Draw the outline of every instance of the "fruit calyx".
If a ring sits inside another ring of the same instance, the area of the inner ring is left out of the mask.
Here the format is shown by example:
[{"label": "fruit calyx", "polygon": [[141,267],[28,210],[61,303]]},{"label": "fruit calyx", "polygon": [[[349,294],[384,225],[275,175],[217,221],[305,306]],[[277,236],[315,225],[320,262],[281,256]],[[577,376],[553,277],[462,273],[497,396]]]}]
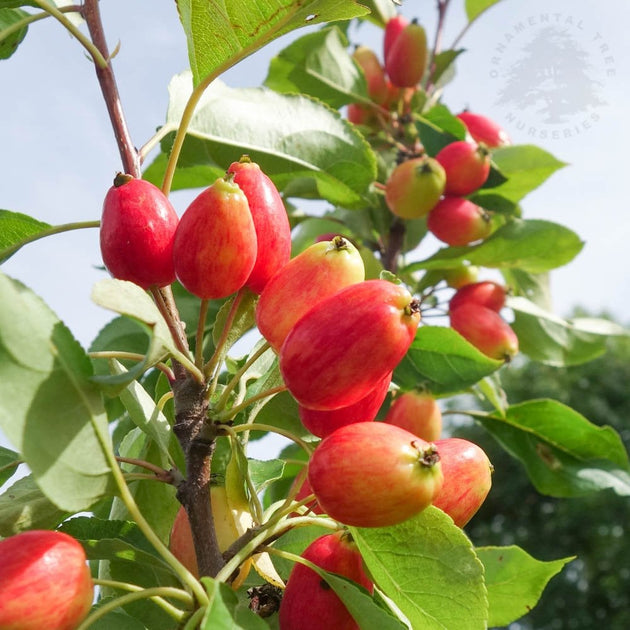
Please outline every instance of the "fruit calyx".
[{"label": "fruit calyx", "polygon": [[113,181],[113,185],[115,188],[119,188],[125,184],[136,179],[133,175],[121,172],[118,172],[115,177]]},{"label": "fruit calyx", "polygon": [[421,299],[414,298],[404,309],[404,315],[411,316],[417,313],[421,313]]},{"label": "fruit calyx", "polygon": [[441,459],[437,448],[434,443],[430,443],[426,446],[422,446],[420,442],[414,440],[411,444],[413,448],[418,451],[418,462],[422,467],[430,468],[434,467]]},{"label": "fruit calyx", "polygon": [[349,241],[344,237],[340,235],[335,235],[330,241],[329,251],[340,251],[349,248]]}]

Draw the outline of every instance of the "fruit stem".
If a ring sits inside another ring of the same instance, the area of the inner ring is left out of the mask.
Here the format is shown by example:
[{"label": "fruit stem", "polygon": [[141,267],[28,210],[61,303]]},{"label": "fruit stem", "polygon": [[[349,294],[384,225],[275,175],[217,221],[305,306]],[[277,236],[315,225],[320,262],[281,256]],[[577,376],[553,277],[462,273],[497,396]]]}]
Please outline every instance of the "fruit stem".
[{"label": "fruit stem", "polygon": [[247,359],[245,363],[234,375],[226,385],[219,399],[214,407],[215,411],[220,411],[224,409],[231,393],[236,387],[242,377],[257,360],[271,347],[269,342],[265,342]]},{"label": "fruit stem", "polygon": [[[247,399],[241,403],[229,409],[225,409],[216,416],[217,420],[224,422],[233,418],[239,413],[255,402],[282,392],[287,390],[286,385],[281,385],[276,387],[265,390]],[[252,425],[242,425],[246,428]]]},{"label": "fruit stem", "polygon": [[[164,288],[150,287],[150,291],[158,309],[164,318],[170,331],[175,344],[182,354],[187,357],[189,353],[188,341],[176,306],[171,287],[169,286]],[[173,368],[177,378],[185,378],[187,374],[186,370],[179,362],[175,362]]]},{"label": "fruit stem", "polygon": [[116,456],[116,460],[120,463],[125,463],[148,470],[154,473],[156,478],[167,483],[172,483],[173,477],[171,472],[163,468],[144,460]]},{"label": "fruit stem", "polygon": [[[245,559],[257,552],[259,548],[267,542],[278,538],[291,529],[312,525],[322,526],[336,531],[340,528],[337,522],[323,517],[299,516],[282,520],[270,527],[265,526],[248,530],[225,552],[225,556],[229,558],[224,566],[216,577],[216,581],[226,581],[235,572]],[[276,551],[273,547],[269,547],[268,551]],[[238,551],[231,555],[233,548]]]},{"label": "fruit stem", "polygon": [[207,595],[198,581],[179,561],[170,551],[154,531],[146,520],[138,507],[119,467],[112,453],[114,460],[112,464],[112,472],[120,493],[120,497],[132,519],[148,540],[174,571],[184,585],[188,586],[198,601],[202,604],[208,601]]},{"label": "fruit stem", "polygon": [[[41,8],[48,14],[58,20],[77,40],[88,52],[94,61],[97,68],[108,66],[107,53],[104,54],[102,50],[86,37],[81,31],[70,19],[65,16],[65,12],[80,12],[87,20],[85,7],[78,7],[83,10],[77,11],[77,7],[68,7],[69,11],[65,11],[55,6],[51,2],[44,0],[34,0],[34,3]],[[85,4],[90,4],[89,0]]]},{"label": "fruit stem", "polygon": [[203,371],[203,344],[205,327],[209,305],[209,300],[203,299],[201,302],[196,336],[195,345],[195,363],[199,369]]},{"label": "fruit stem", "polygon": [[[225,354],[225,346],[227,342],[229,334],[237,314],[241,302],[245,293],[244,289],[240,289],[234,297],[220,337],[217,342],[213,355],[203,369],[206,378],[212,378],[213,373],[222,361]],[[216,387],[216,378],[213,378],[213,382],[208,392],[208,397],[212,396]]]},{"label": "fruit stem", "polygon": [[309,456],[313,453],[313,448],[308,443],[294,435],[289,431],[275,426],[262,423],[250,423],[248,424],[241,424],[234,426],[222,425],[218,425],[219,429],[222,429],[228,427],[229,431],[236,434],[245,431],[253,431],[257,430],[262,431],[272,432],[287,438],[299,445]]},{"label": "fruit stem", "polygon": [[4,262],[8,258],[25,245],[48,236],[74,230],[88,228],[100,228],[100,221],[87,221],[85,222],[75,222],[53,226],[26,237],[17,243],[0,251],[0,261]]},{"label": "fruit stem", "polygon": [[[138,361],[143,361],[147,358],[143,354],[137,353],[118,351],[100,351],[96,352],[87,353],[89,357],[95,359],[116,359]],[[170,367],[163,363],[158,363],[153,366],[163,372],[170,382],[176,377]]]},{"label": "fruit stem", "polygon": [[[171,605],[163,598],[169,597],[192,603],[190,594],[180,589],[162,586],[150,588],[136,587],[139,590],[134,590],[127,594],[106,602],[102,604],[83,621],[75,630],[85,630],[99,619],[100,619],[110,612],[135,601],[146,599],[151,599],[180,623],[186,617],[187,613]],[[106,581],[95,580],[95,583],[100,583],[107,586],[122,587],[123,583],[115,582],[110,584]],[[128,584],[127,587],[134,587],[134,585]]]}]

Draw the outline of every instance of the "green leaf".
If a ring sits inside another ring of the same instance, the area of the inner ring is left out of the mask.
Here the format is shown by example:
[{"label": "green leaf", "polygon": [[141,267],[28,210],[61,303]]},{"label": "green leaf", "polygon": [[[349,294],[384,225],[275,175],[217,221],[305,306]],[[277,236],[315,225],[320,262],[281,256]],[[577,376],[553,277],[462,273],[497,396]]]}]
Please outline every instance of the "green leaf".
[{"label": "green leaf", "polygon": [[465,5],[466,12],[469,23],[478,18],[481,14],[499,2],[501,0],[466,0]]},{"label": "green leaf", "polygon": [[610,426],[598,427],[570,407],[554,400],[540,399],[509,406],[503,418],[496,415],[474,415],[484,426],[511,454],[522,462],[535,488],[543,494],[560,497],[571,497],[584,496],[608,488],[623,496],[630,496],[630,478],[627,452],[618,434]]},{"label": "green leaf", "polygon": [[84,546],[88,560],[104,560],[114,564],[119,563],[128,564],[130,569],[135,563],[137,572],[150,573],[152,583],[163,585],[177,585],[177,579],[171,569],[148,542],[135,523],[128,521],[120,521],[107,520],[91,517],[75,517],[66,521],[60,526],[59,530],[72,536]]},{"label": "green leaf", "polygon": [[365,76],[347,50],[348,42],[345,36],[338,28],[333,26],[304,36],[293,42],[272,59],[267,77],[264,83],[267,87],[281,93],[307,94],[315,97],[336,109],[349,103],[365,101],[369,101]]},{"label": "green leaf", "polygon": [[446,106],[440,104],[435,106],[425,114],[417,119],[415,124],[422,143],[428,155],[434,156],[444,147],[456,141],[465,139],[466,129],[462,122],[452,115]]},{"label": "green leaf", "polygon": [[53,529],[69,515],[68,511],[59,509],[45,496],[35,482],[33,476],[29,475],[17,481],[0,496],[0,536],[7,537],[31,529]]},{"label": "green leaf", "polygon": [[[231,348],[233,344],[241,338],[244,334],[255,326],[255,309],[258,297],[253,291],[246,290],[238,305],[232,324],[227,336],[224,348],[226,352]],[[235,298],[233,297],[222,305],[217,314],[212,333],[213,341],[215,346],[217,345],[220,337],[223,333],[228,316]]]},{"label": "green leaf", "polygon": [[[94,622],[90,624],[90,630],[112,630],[113,627],[117,630],[146,630],[145,624],[133,617],[129,615],[121,609],[114,609]],[[99,599],[99,606],[115,599],[113,597]]]},{"label": "green leaf", "polygon": [[95,284],[92,293],[92,300],[98,305],[133,319],[149,334],[150,342],[144,359],[126,372],[109,376],[96,375],[92,379],[109,393],[115,395],[153,366],[167,358],[169,355],[184,363],[191,364],[190,357],[183,355],[176,347],[167,324],[156,305],[148,294],[137,285],[131,282],[113,279],[105,279]]},{"label": "green leaf", "polygon": [[[150,480],[136,480],[128,483],[136,503],[152,528],[165,544],[168,544],[171,528],[180,504],[175,498],[176,488],[171,485]],[[122,440],[119,449],[120,456],[135,459],[144,460],[167,469],[169,465],[167,458],[150,437],[138,428],[133,428]],[[115,499],[109,517],[114,520],[127,520],[131,517],[122,501]],[[146,473],[145,469],[127,464],[121,464],[123,471]]]},{"label": "green leaf", "polygon": [[455,76],[455,67],[454,62],[459,55],[464,52],[464,49],[459,49],[455,50],[448,50],[440,52],[435,56],[434,63],[434,69],[430,80],[437,86],[442,87],[451,81],[452,81]]},{"label": "green leaf", "polygon": [[582,318],[574,320],[565,320],[539,307],[522,296],[508,299],[508,306],[514,310],[515,319],[511,325],[519,339],[520,351],[536,361],[550,365],[559,366],[578,365],[589,361],[605,353],[609,336],[614,335],[627,335],[628,331],[608,320],[593,318]]},{"label": "green leaf", "polygon": [[[171,467],[175,467],[182,471],[185,471],[185,459],[178,440],[173,431],[167,419],[144,388],[136,381],[132,381],[119,395],[121,400],[131,419],[137,427],[152,439]],[[114,362],[114,373],[118,374],[125,371],[119,362]]]},{"label": "green leaf", "polygon": [[552,310],[552,301],[550,288],[549,273],[533,274],[514,268],[512,269],[503,269],[502,274],[513,295],[521,296],[525,297],[538,306],[546,310]]},{"label": "green leaf", "polygon": [[465,247],[445,247],[429,258],[419,262],[410,264],[404,271],[408,272],[423,269],[441,269],[458,267],[467,261],[474,265],[492,268],[517,268],[532,273],[541,273],[567,264],[580,252],[584,244],[574,232],[561,225],[542,220],[524,220],[514,218],[495,232],[487,239],[478,245]]},{"label": "green leaf", "polygon": [[423,115],[423,119],[429,122],[451,136],[452,139],[463,140],[466,138],[466,128],[463,122],[453,115],[447,107],[441,104],[434,106]]},{"label": "green leaf", "polygon": [[[376,158],[363,136],[335,110],[311,98],[301,95],[282,95],[266,89],[231,89],[217,80],[204,94],[190,123],[172,189],[205,186],[246,152],[260,166],[286,196],[328,199],[331,203],[350,207],[361,204],[376,176]],[[166,125],[173,130],[180,124],[182,113],[191,91],[191,78],[189,72],[175,76],[169,86],[170,100]],[[155,184],[161,182],[174,136],[174,131],[162,143],[163,154],[145,172],[144,177]],[[206,170],[203,179],[199,179],[200,165]]]},{"label": "green leaf", "polygon": [[477,555],[484,565],[490,612],[488,623],[490,627],[506,626],[526,614],[536,606],[545,587],[551,578],[560,572],[566,564],[575,558],[570,557],[547,562],[537,560],[516,545],[504,547],[482,547],[476,549]]},{"label": "green leaf", "polygon": [[370,13],[363,18],[368,20],[382,27],[384,27],[391,18],[396,16],[396,4],[391,0],[361,0],[361,4],[370,9]]},{"label": "green leaf", "polygon": [[281,459],[264,460],[248,459],[248,466],[249,474],[256,491],[259,493],[266,489],[272,483],[277,480],[282,478],[285,464]]},{"label": "green leaf", "polygon": [[0,446],[0,487],[2,486],[16,473],[21,462],[21,458],[19,454],[7,448]]},{"label": "green leaf", "polygon": [[[24,244],[51,228],[50,224],[39,221],[25,214],[4,210],[0,210],[0,263],[4,262]],[[0,29],[1,27],[1,9],[0,11]],[[0,43],[0,52],[2,49],[2,43]]]},{"label": "green leaf", "polygon": [[306,2],[291,0],[233,0],[219,4],[204,0],[177,0],[179,15],[187,38],[190,67],[193,73],[195,85],[214,73],[225,70],[279,36],[301,27],[320,23],[351,19],[368,13],[367,9],[352,0],[310,0]]},{"label": "green leaf", "polygon": [[[256,415],[256,422],[273,426],[288,431],[297,437],[303,439],[312,440],[313,436],[305,429],[299,418],[298,409],[298,404],[289,392],[281,392],[272,398]],[[265,434],[261,432],[253,432],[252,439],[259,437],[263,437]]]},{"label": "green leaf", "polygon": [[217,582],[211,578],[205,577],[200,580],[207,591],[209,599],[209,604],[200,626],[200,630],[268,630],[267,624],[258,616],[239,603],[236,593],[225,583]]},{"label": "green leaf", "polygon": [[102,397],[96,386],[91,382],[92,368],[87,355],[65,326],[39,297],[18,282],[0,273],[0,426],[28,465],[44,494],[62,510],[75,511],[86,509],[100,498],[113,491],[111,472],[106,453],[111,447]]},{"label": "green leaf", "polygon": [[[0,59],[7,59],[11,57],[25,37],[28,30],[28,26],[24,26],[0,40]],[[29,15],[28,13],[16,8],[4,8],[0,7],[0,36],[7,29],[11,28],[15,24],[16,24]]]},{"label": "green leaf", "polygon": [[375,582],[400,609],[414,628],[425,630],[441,630],[455,628],[459,630],[485,629],[488,605],[481,562],[476,556],[471,543],[462,530],[454,525],[451,519],[437,508],[429,507],[418,515],[398,525],[385,528],[350,528],[367,567]]},{"label": "green leaf", "polygon": [[506,181],[501,184],[491,188],[484,187],[476,192],[471,199],[483,207],[492,207],[485,202],[485,198],[499,196],[515,204],[543,183],[555,172],[567,164],[556,159],[553,155],[534,145],[515,145],[492,150],[492,160]]},{"label": "green leaf", "polygon": [[412,389],[424,386],[435,394],[453,393],[464,390],[498,369],[503,363],[489,358],[481,353],[451,328],[434,326],[422,326],[417,330],[415,338],[407,353],[394,371],[394,381],[404,389]]}]

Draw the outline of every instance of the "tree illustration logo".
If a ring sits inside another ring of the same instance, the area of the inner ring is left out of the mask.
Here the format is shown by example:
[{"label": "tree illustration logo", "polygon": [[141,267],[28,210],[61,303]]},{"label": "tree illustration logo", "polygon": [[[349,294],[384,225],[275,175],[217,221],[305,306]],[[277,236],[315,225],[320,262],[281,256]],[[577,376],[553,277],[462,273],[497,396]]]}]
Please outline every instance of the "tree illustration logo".
[{"label": "tree illustration logo", "polygon": [[600,118],[598,109],[607,105],[604,95],[606,80],[615,74],[613,57],[601,34],[587,32],[583,22],[567,15],[555,14],[530,17],[514,24],[503,35],[503,40],[496,45],[490,77],[497,80],[497,97],[494,105],[504,108],[507,123],[537,139],[573,137],[592,127]]},{"label": "tree illustration logo", "polygon": [[542,30],[522,50],[523,56],[509,67],[506,85],[500,90],[497,105],[511,104],[521,110],[533,108],[543,123],[556,124],[569,122],[573,116],[590,108],[606,105],[599,95],[604,84],[590,76],[593,67],[589,62],[589,55],[575,40],[568,31],[551,26]]}]

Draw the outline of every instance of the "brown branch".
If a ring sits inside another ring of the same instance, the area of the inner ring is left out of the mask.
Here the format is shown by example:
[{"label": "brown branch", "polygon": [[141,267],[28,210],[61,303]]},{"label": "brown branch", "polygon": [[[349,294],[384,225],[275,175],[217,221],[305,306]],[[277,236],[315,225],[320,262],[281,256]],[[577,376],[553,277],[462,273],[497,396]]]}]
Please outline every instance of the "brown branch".
[{"label": "brown branch", "polygon": [[386,248],[382,256],[382,263],[385,270],[396,273],[398,268],[398,260],[402,250],[406,229],[405,222],[396,217],[392,223],[390,229]]},{"label": "brown branch", "polygon": [[219,548],[214,525],[210,494],[210,483],[211,461],[215,445],[216,432],[206,420],[208,404],[205,395],[205,385],[199,383],[189,375],[183,379],[179,379],[172,383],[174,394],[176,417],[174,431],[180,442],[185,453],[187,466],[186,479],[178,486],[177,497],[186,510],[190,523],[200,576],[215,576],[225,564]]},{"label": "brown branch", "polygon": [[107,67],[100,67],[95,63],[95,70],[106,104],[118,146],[123,166],[125,172],[136,177],[141,177],[138,153],[133,144],[125,119],[112,67],[100,13],[98,0],[86,0],[82,12],[85,18],[92,41],[108,62]]}]

